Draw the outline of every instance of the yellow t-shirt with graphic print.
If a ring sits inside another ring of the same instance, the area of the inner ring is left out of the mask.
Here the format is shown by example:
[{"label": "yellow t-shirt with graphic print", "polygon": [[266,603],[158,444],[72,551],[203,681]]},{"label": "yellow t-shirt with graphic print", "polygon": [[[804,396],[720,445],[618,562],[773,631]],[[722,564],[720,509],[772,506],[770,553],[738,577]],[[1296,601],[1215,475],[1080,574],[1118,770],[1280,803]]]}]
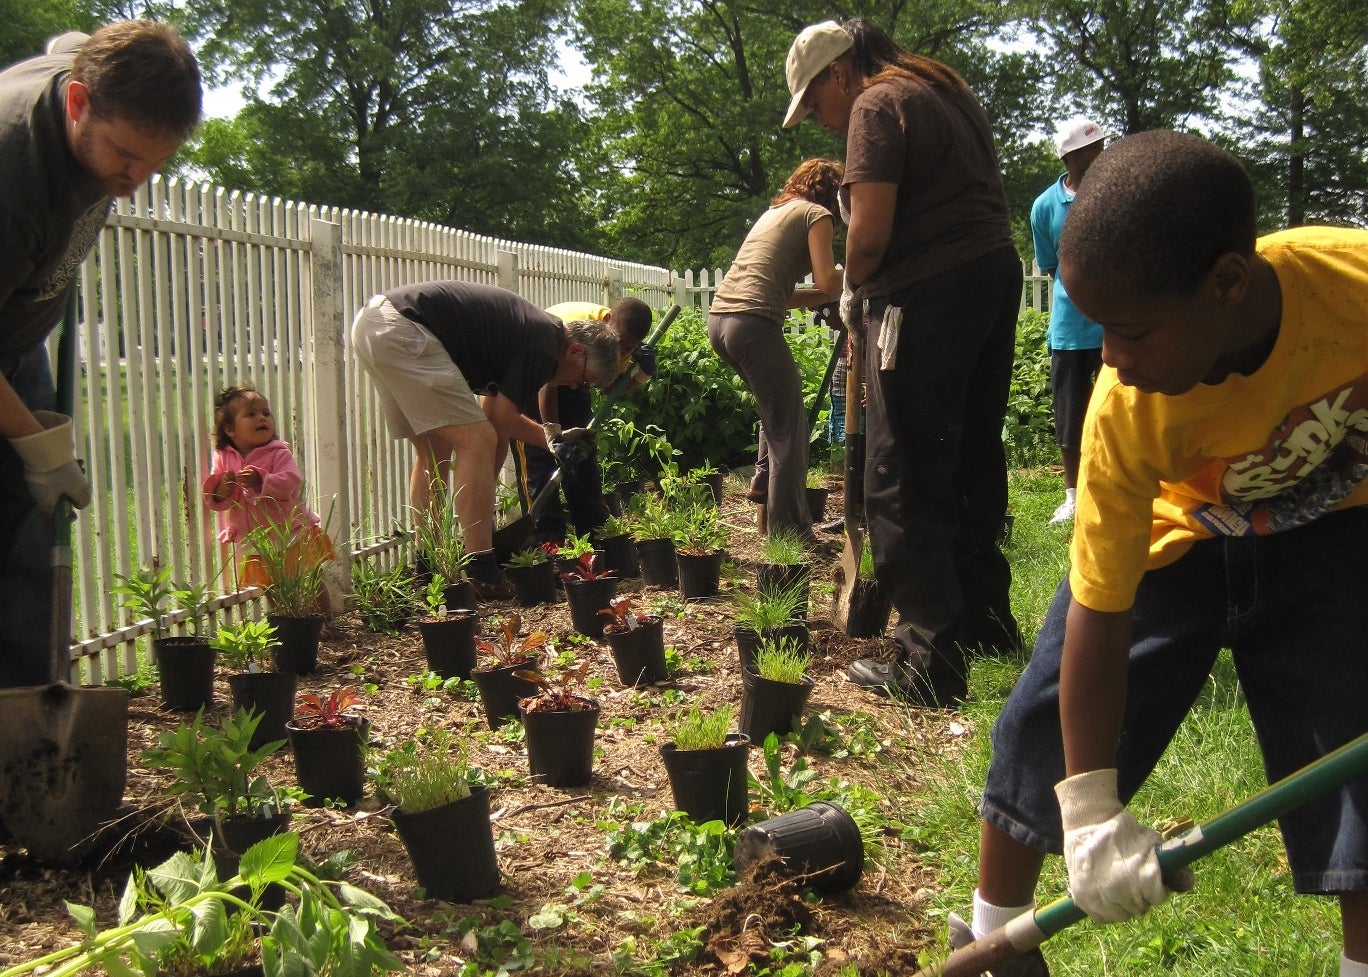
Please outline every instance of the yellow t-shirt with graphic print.
[{"label": "yellow t-shirt with graphic print", "polygon": [[1305,226],[1260,238],[1257,248],[1276,273],[1283,297],[1279,333],[1266,362],[1249,376],[1233,374],[1217,385],[1199,385],[1181,395],[1146,394],[1120,384],[1114,369],[1102,368],[1085,421],[1070,574],[1072,594],[1082,605],[1101,612],[1128,610],[1144,571],[1174,563],[1195,541],[1221,535],[1269,534],[1302,525],[1329,511],[1368,503],[1368,231]]}]

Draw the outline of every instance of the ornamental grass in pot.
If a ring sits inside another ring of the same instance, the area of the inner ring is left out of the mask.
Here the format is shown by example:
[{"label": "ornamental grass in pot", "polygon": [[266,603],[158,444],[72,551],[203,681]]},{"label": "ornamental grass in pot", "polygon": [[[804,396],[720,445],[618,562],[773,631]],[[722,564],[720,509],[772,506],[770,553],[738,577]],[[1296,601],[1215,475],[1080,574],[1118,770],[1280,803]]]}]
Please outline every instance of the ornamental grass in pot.
[{"label": "ornamental grass in pot", "polygon": [[806,581],[800,581],[782,589],[758,587],[753,590],[739,588],[731,592],[730,598],[734,612],[733,629],[742,670],[753,669],[756,650],[762,640],[776,640],[787,637],[793,639],[806,655],[809,639],[808,623],[802,613],[806,605],[808,586]]},{"label": "ornamental grass in pot", "polygon": [[[443,478],[434,478],[431,484],[429,506],[426,512],[413,512],[414,530],[419,562],[432,574],[442,576],[448,591],[445,599],[448,607],[478,610],[476,594],[466,575],[466,568],[473,558],[466,548],[464,534],[456,515],[455,494]],[[420,581],[420,586],[426,586],[426,581]]]},{"label": "ornamental grass in pot", "polygon": [[676,718],[671,730],[671,739],[659,748],[668,775],[675,806],[697,823],[720,820],[729,825],[736,825],[746,818],[748,811],[748,778],[747,767],[749,740],[743,733],[734,731],[735,709],[731,704],[725,704],[708,713],[695,704]]},{"label": "ornamental grass in pot", "polygon": [[803,711],[814,685],[814,680],[808,673],[809,659],[806,650],[790,637],[776,639],[762,639],[757,648],[753,669],[744,670],[739,729],[754,743],[763,743],[770,733],[783,737],[794,731],[795,725],[800,724]]},{"label": "ornamental grass in pot", "polygon": [[335,555],[326,531],[310,524],[297,526],[287,521],[269,519],[249,532],[247,539],[253,551],[252,559],[267,579],[263,586],[269,609],[267,618],[277,629],[279,642],[272,652],[277,670],[302,675],[310,674],[316,669],[320,635],[327,615],[326,572]]}]

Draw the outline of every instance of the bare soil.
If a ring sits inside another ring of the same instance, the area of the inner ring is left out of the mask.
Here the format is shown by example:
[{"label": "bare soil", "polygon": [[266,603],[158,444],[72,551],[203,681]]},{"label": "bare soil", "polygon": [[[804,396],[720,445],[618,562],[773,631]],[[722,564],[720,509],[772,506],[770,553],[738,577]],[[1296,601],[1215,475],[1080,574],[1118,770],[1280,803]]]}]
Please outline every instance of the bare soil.
[{"label": "bare soil", "polygon": [[[871,757],[806,756],[823,781],[835,776],[876,790],[889,823],[879,861],[867,861],[862,881],[851,891],[816,899],[770,862],[759,862],[733,887],[705,899],[679,891],[671,864],[614,864],[607,853],[605,823],[614,798],[645,805],[644,821],[673,810],[670,788],[657,750],[679,705],[667,705],[668,688],[706,706],[740,701],[741,682],[726,589],[754,582],[752,563],[758,548],[753,505],[730,493],[721,506],[736,571],[716,601],[692,603],[666,620],[665,638],[687,664],[666,684],[640,691],[620,686],[607,644],[582,644],[574,650],[604,680],[593,693],[601,705],[593,781],[583,788],[555,789],[527,781],[522,741],[489,734],[479,702],[422,690],[405,681],[426,666],[416,625],[393,637],[365,631],[354,613],[335,618],[325,630],[318,673],[300,679],[300,692],[374,683],[364,707],[375,736],[400,743],[424,725],[469,730],[472,763],[490,770],[522,773],[491,797],[502,881],[500,898],[459,906],[419,898],[413,869],[381,802],[370,795],[352,809],[299,809],[292,823],[307,856],[320,862],[341,849],[357,856],[348,880],[386,900],[408,923],[387,933],[387,942],[416,975],[455,974],[472,954],[452,924],[476,915],[484,926],[512,920],[533,943],[539,973],[613,973],[613,954],[634,941],[639,962],[648,963],[657,944],[685,927],[705,927],[700,955],[669,967],[674,974],[753,973],[774,960],[775,946],[792,948],[795,934],[817,938],[823,959],[814,972],[825,975],[851,964],[862,974],[915,972],[917,951],[942,944],[942,932],[923,912],[935,878],[895,826],[915,823],[919,755],[957,751],[964,737],[964,720],[950,713],[908,709],[847,684],[843,673],[854,658],[889,654],[884,639],[850,639],[824,619],[830,599],[815,585],[812,624],[815,686],[807,713],[861,714],[884,748]],[[134,814],[84,865],[70,870],[36,864],[23,849],[0,843],[0,967],[16,964],[80,940],[63,901],[94,905],[100,926],[112,924],[119,895],[133,865],[156,865],[180,844],[164,794],[166,777],[143,768],[139,753],[188,717],[159,709],[155,690],[131,701],[127,801]],[[605,889],[599,898],[574,905],[560,927],[540,931],[527,922],[548,904],[572,906],[575,880],[584,872]],[[524,611],[525,628],[546,629],[563,650],[573,632],[566,603]],[[273,783],[295,783],[288,748],[267,762]],[[231,701],[225,675],[219,674],[212,720],[221,720]],[[677,591],[644,592],[645,604],[672,597],[684,608]],[[840,512],[839,483],[833,480],[828,514]],[[751,773],[763,776],[763,753],[751,750]],[[814,571],[814,583],[828,577],[833,557]],[[643,590],[640,580],[624,581],[619,591]],[[482,607],[484,615],[512,609],[511,604]],[[797,747],[784,745],[784,764],[792,764]]]}]

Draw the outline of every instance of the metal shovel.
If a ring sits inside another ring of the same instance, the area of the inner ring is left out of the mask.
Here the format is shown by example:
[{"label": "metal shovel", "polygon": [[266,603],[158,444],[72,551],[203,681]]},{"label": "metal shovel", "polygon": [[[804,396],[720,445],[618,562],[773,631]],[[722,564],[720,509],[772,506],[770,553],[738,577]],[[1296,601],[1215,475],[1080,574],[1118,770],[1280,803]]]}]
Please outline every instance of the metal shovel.
[{"label": "metal shovel", "polygon": [[[97,826],[113,817],[122,800],[127,771],[128,691],[119,688],[77,687],[69,684],[71,668],[72,598],[71,505],[62,498],[53,517],[52,575],[53,581],[49,685],[0,690],[0,821],[34,858],[46,862],[73,863],[92,846]],[[71,293],[58,351],[58,407],[70,416],[73,400],[75,295]]]},{"label": "metal shovel", "polygon": [[[1368,771],[1368,732],[1268,787],[1203,824],[1185,831],[1155,847],[1161,868],[1167,875],[1294,809],[1343,786]],[[952,952],[946,959],[918,971],[913,977],[976,977],[1037,946],[1066,927],[1086,917],[1070,897],[1063,897],[1030,914],[1025,914],[989,934]]]}]

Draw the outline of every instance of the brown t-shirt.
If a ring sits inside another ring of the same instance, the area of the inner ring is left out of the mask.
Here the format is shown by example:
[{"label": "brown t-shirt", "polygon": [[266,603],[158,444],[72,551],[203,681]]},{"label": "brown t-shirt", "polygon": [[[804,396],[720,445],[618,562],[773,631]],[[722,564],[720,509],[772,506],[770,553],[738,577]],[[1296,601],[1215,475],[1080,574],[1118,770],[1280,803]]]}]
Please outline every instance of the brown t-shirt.
[{"label": "brown t-shirt", "polygon": [[854,104],[848,129],[843,195],[852,182],[896,183],[899,187],[892,234],[885,257],[877,272],[859,289],[861,298],[884,295],[1012,243],[1008,209],[988,118],[969,91],[940,89],[912,79],[898,78],[875,84],[860,94]]},{"label": "brown t-shirt", "polygon": [[794,286],[812,271],[808,233],[813,224],[822,219],[833,219],[831,213],[822,205],[803,199],[794,199],[767,210],[752,227],[714,297],[710,309],[712,313],[744,313],[760,316],[782,324]]}]

